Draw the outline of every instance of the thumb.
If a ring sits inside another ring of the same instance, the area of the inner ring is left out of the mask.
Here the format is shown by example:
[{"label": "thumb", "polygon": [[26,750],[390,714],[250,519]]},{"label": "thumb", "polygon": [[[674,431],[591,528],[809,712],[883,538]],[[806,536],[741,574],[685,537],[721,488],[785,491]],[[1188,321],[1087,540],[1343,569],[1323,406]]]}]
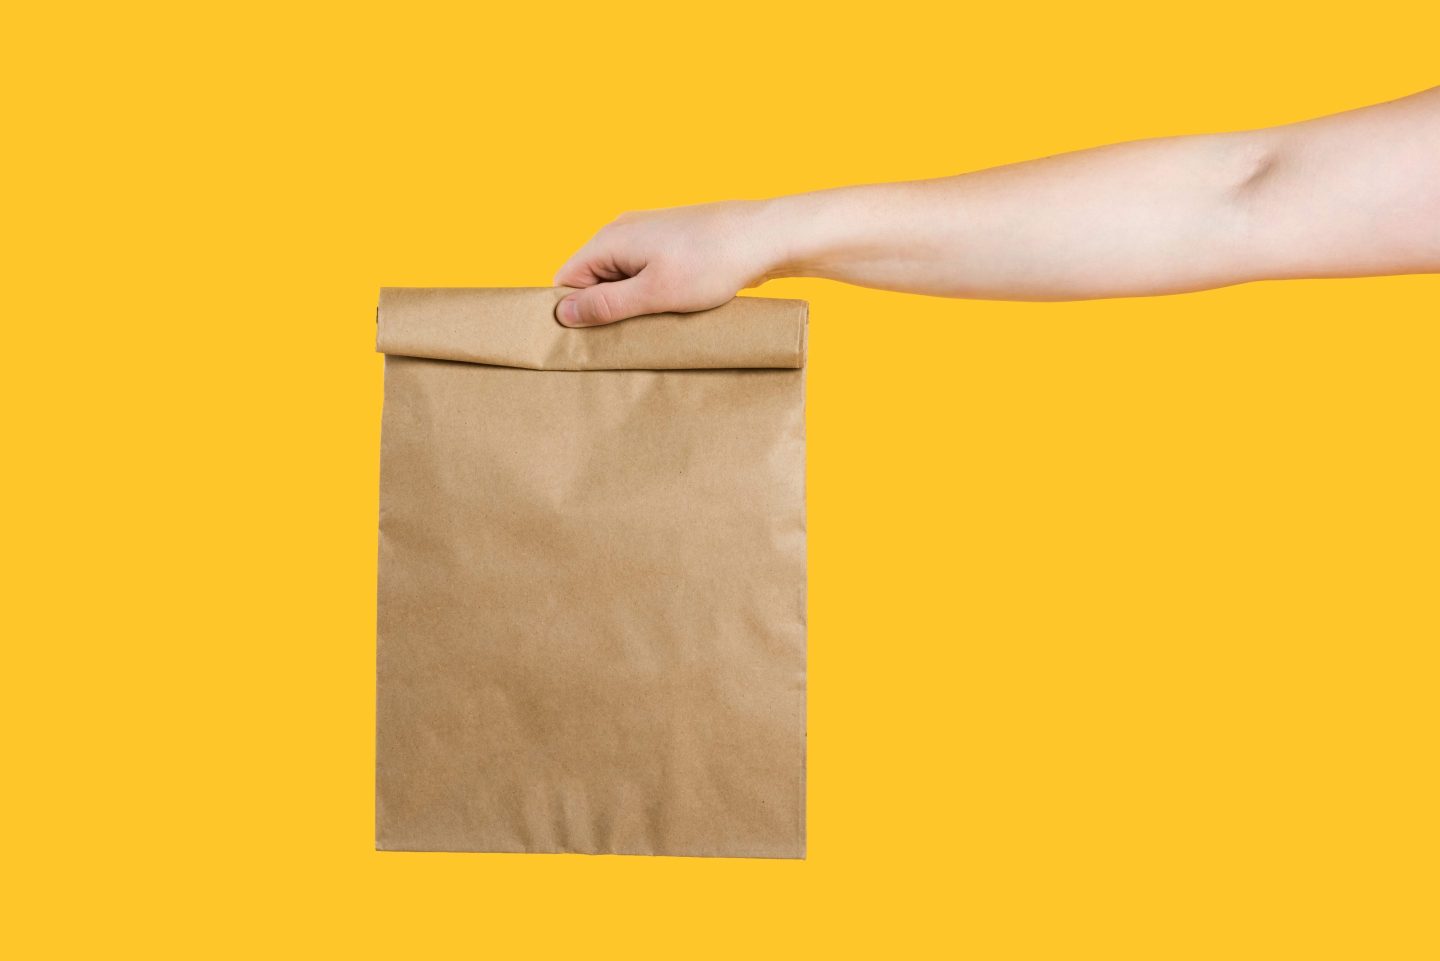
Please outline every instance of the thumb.
[{"label": "thumb", "polygon": [[649,281],[642,274],[619,281],[599,283],[566,296],[557,304],[556,319],[566,327],[585,327],[603,325],[654,311]]}]

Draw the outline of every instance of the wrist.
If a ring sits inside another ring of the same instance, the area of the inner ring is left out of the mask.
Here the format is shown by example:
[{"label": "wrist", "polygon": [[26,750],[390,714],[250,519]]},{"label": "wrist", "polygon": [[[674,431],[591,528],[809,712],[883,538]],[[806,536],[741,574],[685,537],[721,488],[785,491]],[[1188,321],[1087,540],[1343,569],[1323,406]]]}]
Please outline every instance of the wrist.
[{"label": "wrist", "polygon": [[855,188],[840,189],[785,196],[753,202],[750,228],[761,254],[762,280],[792,277],[831,277],[829,264],[843,253],[856,218],[848,213]]}]

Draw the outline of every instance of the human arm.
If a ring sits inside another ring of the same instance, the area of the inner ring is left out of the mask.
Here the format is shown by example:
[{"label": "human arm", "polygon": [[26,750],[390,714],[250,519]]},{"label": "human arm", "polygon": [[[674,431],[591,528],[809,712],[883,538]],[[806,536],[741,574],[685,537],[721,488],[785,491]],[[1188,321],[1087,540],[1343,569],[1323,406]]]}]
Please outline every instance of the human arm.
[{"label": "human arm", "polygon": [[651,312],[700,310],[721,304],[743,288],[784,276],[824,277],[875,288],[957,297],[1020,300],[1065,300],[1173,293],[1265,279],[1440,272],[1440,87],[1404,99],[1292,125],[1253,131],[1155,139],[1102,147],[935,180],[849,187],[759,201],[741,201],[627,214],[602,230],[557,273],[556,284],[584,288],[560,302],[560,322],[584,327]]}]

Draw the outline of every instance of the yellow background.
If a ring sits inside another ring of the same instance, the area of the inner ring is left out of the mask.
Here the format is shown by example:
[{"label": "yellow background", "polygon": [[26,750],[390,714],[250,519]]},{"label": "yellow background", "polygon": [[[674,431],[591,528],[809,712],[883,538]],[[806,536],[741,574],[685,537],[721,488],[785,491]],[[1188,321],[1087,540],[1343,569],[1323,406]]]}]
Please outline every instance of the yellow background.
[{"label": "yellow background", "polygon": [[813,302],[809,383],[811,566],[810,859],[803,863],[616,858],[375,854],[372,850],[373,620],[381,361],[372,348],[379,285],[539,285],[592,231],[623,210],[954,172],[1117,140],[1281,123],[1396,97],[1437,83],[1435,4],[779,4],[721,4],[45,4],[5,15],[4,399],[6,439],[4,937],[29,957],[137,949],[146,955],[530,956],[621,949],[636,956],[799,957],[849,948],[875,957],[1072,958],[1433,958],[1436,951],[1436,693],[1440,277],[1267,284],[1165,299],[1046,306],[949,302],[788,280],[763,291]]}]

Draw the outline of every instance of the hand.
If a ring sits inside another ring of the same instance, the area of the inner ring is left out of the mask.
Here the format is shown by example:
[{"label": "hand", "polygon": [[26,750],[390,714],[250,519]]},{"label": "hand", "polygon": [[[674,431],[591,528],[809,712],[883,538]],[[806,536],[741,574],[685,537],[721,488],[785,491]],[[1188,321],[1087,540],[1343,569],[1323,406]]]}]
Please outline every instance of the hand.
[{"label": "hand", "polygon": [[625,214],[603,228],[562,267],[555,277],[555,285],[582,288],[557,303],[556,318],[564,326],[583,327],[607,324],[642,314],[699,311],[726,303],[742,288],[761,284],[777,258],[768,243],[762,221],[763,203],[743,201],[707,204]]}]

